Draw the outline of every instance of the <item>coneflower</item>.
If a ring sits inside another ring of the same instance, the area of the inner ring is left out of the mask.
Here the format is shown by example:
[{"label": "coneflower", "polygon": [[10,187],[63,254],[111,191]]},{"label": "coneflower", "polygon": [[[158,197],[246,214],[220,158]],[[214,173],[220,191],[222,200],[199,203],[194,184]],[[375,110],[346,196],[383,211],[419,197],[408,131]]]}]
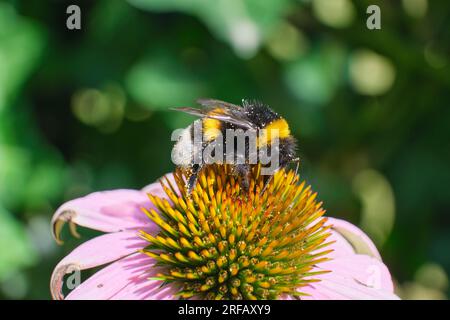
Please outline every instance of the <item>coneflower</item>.
[{"label": "coneflower", "polygon": [[316,195],[294,171],[279,170],[266,185],[259,166],[252,167],[249,190],[242,190],[239,182],[225,165],[211,165],[201,172],[197,186],[189,196],[185,191],[185,177],[180,170],[141,191],[118,190],[95,193],[83,198],[70,201],[57,210],[52,220],[54,235],[58,242],[62,225],[68,221],[74,233],[76,224],[109,233],[88,241],[77,248],[57,265],[51,278],[51,290],[54,298],[61,299],[64,275],[73,271],[109,264],[70,292],[67,298],[78,299],[289,299],[335,299],[339,298],[364,299],[395,299],[391,278],[374,245],[359,229],[343,221],[323,217],[325,211],[316,199]]}]

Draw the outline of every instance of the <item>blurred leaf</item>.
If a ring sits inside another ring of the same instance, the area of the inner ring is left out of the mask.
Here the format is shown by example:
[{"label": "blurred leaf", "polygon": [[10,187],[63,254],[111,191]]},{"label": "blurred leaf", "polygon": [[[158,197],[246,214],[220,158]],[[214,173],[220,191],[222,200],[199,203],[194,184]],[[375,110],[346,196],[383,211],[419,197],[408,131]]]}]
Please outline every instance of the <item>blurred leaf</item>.
[{"label": "blurred leaf", "polygon": [[35,259],[35,255],[27,235],[21,225],[4,209],[0,206],[0,281],[7,277],[11,273],[22,267],[31,265]]},{"label": "blurred leaf", "polygon": [[6,3],[0,3],[0,113],[12,99],[17,95],[19,89],[32,69],[36,66],[36,63],[44,46],[44,40],[43,33],[40,27],[26,19],[18,16],[10,5]]},{"label": "blurred leaf", "polygon": [[33,168],[33,170],[28,178],[25,190],[25,194],[27,205],[32,208],[39,207],[46,204],[45,202],[47,202],[55,198],[55,196],[60,194],[65,177],[65,173],[61,163],[56,156],[37,163]]},{"label": "blurred leaf", "polygon": [[286,65],[285,80],[293,95],[302,101],[315,105],[323,105],[330,101],[339,85],[344,74],[345,51],[339,44],[325,43],[310,53],[300,58],[295,62]]},{"label": "blurred leaf", "polygon": [[158,11],[179,11],[196,16],[206,24],[216,37],[228,42],[235,50],[238,55],[245,57],[250,57],[254,55],[258,49],[262,41],[271,29],[279,23],[289,3],[289,0],[267,0],[263,1],[257,0],[128,0],[129,2],[138,7],[149,10]]},{"label": "blurred leaf", "polygon": [[183,66],[178,64],[174,61],[160,56],[145,59],[133,67],[127,76],[126,81],[126,87],[131,96],[145,107],[153,109],[164,109],[168,107],[179,106],[189,103],[202,96],[204,91],[203,87],[199,80],[192,74],[183,69]]},{"label": "blurred leaf", "polygon": [[[62,160],[57,152],[53,148],[46,145],[38,131],[28,117],[10,110],[5,110],[4,117],[0,118],[0,182],[0,202],[6,209],[11,210],[20,205],[24,205],[28,208],[36,208],[45,204],[56,196],[61,193],[61,186],[64,180],[64,173]],[[16,106],[19,111],[23,106]]]},{"label": "blurred leaf", "polygon": [[27,181],[28,176],[31,169],[31,158],[29,152],[19,147],[13,146],[9,146],[0,144],[0,203],[4,204],[7,207],[12,207],[21,201]]},{"label": "blurred leaf", "polygon": [[61,186],[64,179],[64,173],[61,162],[57,158],[54,153],[48,153],[45,158],[42,154],[37,153],[33,155],[27,150],[18,146],[10,146],[0,144],[0,182],[0,203],[9,208],[13,208],[23,201],[29,208],[35,208],[45,204],[61,192]]}]

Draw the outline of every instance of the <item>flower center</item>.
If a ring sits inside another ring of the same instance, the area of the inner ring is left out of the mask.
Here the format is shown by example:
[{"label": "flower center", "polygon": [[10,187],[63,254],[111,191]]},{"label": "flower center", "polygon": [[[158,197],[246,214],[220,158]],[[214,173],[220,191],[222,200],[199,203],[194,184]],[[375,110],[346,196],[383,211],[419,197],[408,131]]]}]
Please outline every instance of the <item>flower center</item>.
[{"label": "flower center", "polygon": [[321,217],[325,212],[316,200],[316,194],[303,182],[298,184],[299,176],[293,171],[279,170],[264,189],[266,177],[260,176],[260,166],[256,165],[251,168],[249,191],[242,190],[239,179],[232,176],[229,165],[210,165],[199,174],[199,182],[189,197],[184,190],[185,177],[181,170],[177,170],[174,175],[178,190],[167,180],[161,183],[170,201],[149,194],[150,199],[158,210],[144,210],[148,217],[160,227],[160,232],[155,237],[141,230],[141,236],[151,243],[142,251],[154,258],[163,269],[156,277],[168,283],[174,282],[180,284],[182,288],[178,294],[182,298],[229,299],[276,299],[285,294],[296,296],[302,295],[301,287],[318,280],[313,277],[323,271],[313,271],[314,265],[329,259],[325,256],[332,250],[321,250],[329,244],[326,240],[329,235],[329,226],[325,226],[326,218]]}]

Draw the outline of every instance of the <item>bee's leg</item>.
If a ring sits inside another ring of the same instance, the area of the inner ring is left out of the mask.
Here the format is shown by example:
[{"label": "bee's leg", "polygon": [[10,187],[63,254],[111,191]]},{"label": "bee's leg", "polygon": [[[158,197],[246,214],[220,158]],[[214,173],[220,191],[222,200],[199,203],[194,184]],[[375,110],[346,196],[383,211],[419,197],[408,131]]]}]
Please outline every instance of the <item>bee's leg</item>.
[{"label": "bee's leg", "polygon": [[266,181],[263,188],[260,193],[262,195],[266,190],[273,178],[273,175],[270,175],[268,179]]},{"label": "bee's leg", "polygon": [[198,177],[198,173],[199,173],[202,167],[202,166],[198,164],[194,164],[190,169],[190,172],[188,178],[187,176],[186,187],[187,195],[190,196],[197,182]]},{"label": "bee's leg", "polygon": [[298,171],[300,163],[300,158],[298,157],[293,159],[292,158],[291,162],[296,163],[296,167],[295,172],[296,176],[298,173]]},{"label": "bee's leg", "polygon": [[244,191],[247,192],[248,192],[249,188],[249,182],[250,166],[247,164],[238,164],[234,166],[234,171],[237,176],[241,178],[241,185]]},{"label": "bee's leg", "polygon": [[[266,180],[264,187],[261,192],[262,195],[266,190],[268,186],[272,180],[274,176],[275,172]],[[296,165],[295,174],[297,175],[299,167],[300,162],[300,158],[297,157],[297,158],[292,159],[291,162],[296,163]],[[287,164],[280,167],[275,171],[277,171],[283,168],[286,168],[287,166]]]}]

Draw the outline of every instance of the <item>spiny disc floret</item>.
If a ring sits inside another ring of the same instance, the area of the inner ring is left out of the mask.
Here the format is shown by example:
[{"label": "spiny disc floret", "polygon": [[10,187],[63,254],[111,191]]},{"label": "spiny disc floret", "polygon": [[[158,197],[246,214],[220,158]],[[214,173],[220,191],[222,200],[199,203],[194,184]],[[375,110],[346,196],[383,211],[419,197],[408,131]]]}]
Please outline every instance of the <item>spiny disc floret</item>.
[{"label": "spiny disc floret", "polygon": [[153,236],[141,230],[141,236],[151,244],[142,251],[156,259],[162,270],[156,277],[168,283],[174,282],[182,285],[179,294],[180,298],[233,299],[275,299],[284,294],[299,296],[301,292],[301,287],[316,280],[313,276],[323,272],[313,271],[313,266],[327,259],[326,255],[329,251],[321,249],[327,245],[328,229],[325,225],[324,211],[316,200],[316,195],[303,183],[298,183],[299,177],[292,171],[279,170],[273,177],[264,191],[264,177],[259,175],[260,166],[252,167],[249,191],[242,191],[240,184],[230,173],[230,167],[223,165],[214,165],[207,168],[200,174],[198,183],[191,196],[187,196],[183,188],[185,178],[181,170],[174,173],[176,187],[167,179],[162,184],[169,200],[157,197],[149,194],[150,199],[157,209],[145,210],[149,218],[160,227],[159,235]]}]

